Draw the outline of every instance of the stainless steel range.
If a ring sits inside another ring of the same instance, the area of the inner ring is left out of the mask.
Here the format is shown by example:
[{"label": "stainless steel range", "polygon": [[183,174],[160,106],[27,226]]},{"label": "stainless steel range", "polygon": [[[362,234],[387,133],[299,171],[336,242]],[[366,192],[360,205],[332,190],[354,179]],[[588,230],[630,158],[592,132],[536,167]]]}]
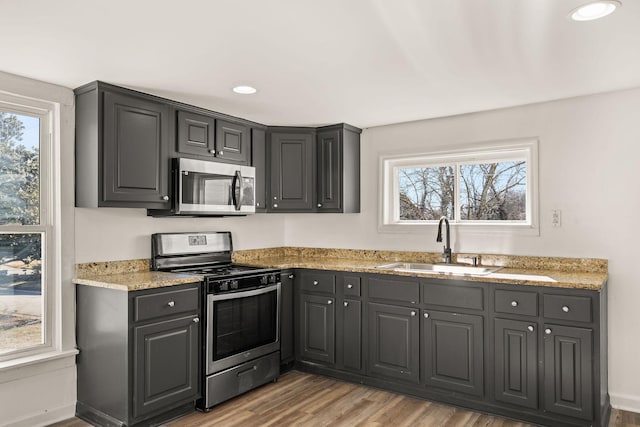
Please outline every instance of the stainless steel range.
[{"label": "stainless steel range", "polygon": [[156,270],[196,274],[204,276],[203,291],[203,317],[206,321],[203,330],[202,368],[206,373],[202,383],[203,398],[198,401],[198,407],[205,411],[219,403],[279,377],[280,355],[279,321],[280,317],[280,271],[236,264],[232,263],[232,240],[230,232],[199,232],[195,233],[161,233],[152,235],[152,269]]}]

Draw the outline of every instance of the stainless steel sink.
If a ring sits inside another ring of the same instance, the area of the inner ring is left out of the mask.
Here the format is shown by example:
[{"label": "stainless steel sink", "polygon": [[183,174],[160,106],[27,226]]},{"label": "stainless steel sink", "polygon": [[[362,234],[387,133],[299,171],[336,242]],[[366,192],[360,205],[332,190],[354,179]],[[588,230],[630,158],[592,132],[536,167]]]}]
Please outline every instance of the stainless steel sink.
[{"label": "stainless steel sink", "polygon": [[387,264],[376,266],[377,269],[383,269],[397,271],[414,272],[418,273],[439,274],[464,275],[481,276],[490,274],[500,269],[502,267],[488,267],[476,266],[478,267],[455,264],[438,264],[416,263],[411,263],[397,262],[395,263]]}]

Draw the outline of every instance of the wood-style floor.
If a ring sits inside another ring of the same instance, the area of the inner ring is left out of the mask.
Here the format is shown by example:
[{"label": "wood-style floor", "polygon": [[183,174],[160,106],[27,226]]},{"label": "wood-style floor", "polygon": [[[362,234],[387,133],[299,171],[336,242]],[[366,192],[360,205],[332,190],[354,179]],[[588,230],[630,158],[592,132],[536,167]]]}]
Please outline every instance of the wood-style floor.
[{"label": "wood-style floor", "polygon": [[[500,427],[527,427],[532,425],[449,406],[324,377],[294,371],[281,376],[278,382],[263,386],[216,407],[207,413],[196,412],[169,423],[166,427],[200,427],[307,426],[311,427],[328,426],[362,426],[371,427],[394,426],[461,427],[465,426]],[[608,427],[640,427],[640,414],[614,410]],[[52,425],[56,427],[85,427],[90,425],[76,418]]]}]

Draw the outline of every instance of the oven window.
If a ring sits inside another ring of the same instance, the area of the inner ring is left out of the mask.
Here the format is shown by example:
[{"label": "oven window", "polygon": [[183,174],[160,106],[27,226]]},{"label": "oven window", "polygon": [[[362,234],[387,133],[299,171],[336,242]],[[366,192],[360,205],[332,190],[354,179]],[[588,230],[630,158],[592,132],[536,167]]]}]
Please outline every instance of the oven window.
[{"label": "oven window", "polygon": [[224,300],[214,302],[214,337],[213,360],[217,360],[274,342],[277,338],[277,292],[275,291],[255,296]]}]

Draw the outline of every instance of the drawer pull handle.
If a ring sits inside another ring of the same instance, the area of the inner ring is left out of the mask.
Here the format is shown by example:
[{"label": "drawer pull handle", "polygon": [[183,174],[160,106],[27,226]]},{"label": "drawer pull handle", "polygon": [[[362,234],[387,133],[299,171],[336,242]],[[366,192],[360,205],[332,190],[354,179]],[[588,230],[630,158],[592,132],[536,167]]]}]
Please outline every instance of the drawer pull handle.
[{"label": "drawer pull handle", "polygon": [[411,311],[410,315],[413,317],[414,316],[416,316],[416,312],[415,311]]},{"label": "drawer pull handle", "polygon": [[568,313],[570,310],[571,309],[567,306],[563,306],[562,309],[563,312]]},{"label": "drawer pull handle", "polygon": [[327,303],[329,305],[330,305],[334,302],[332,300],[328,300]]},{"label": "drawer pull handle", "polygon": [[545,330],[545,334],[550,335],[552,332],[553,331],[549,328],[548,328],[546,329]]},{"label": "drawer pull handle", "polygon": [[193,323],[197,323],[196,324],[200,322],[200,319],[197,317],[192,319]]},{"label": "drawer pull handle", "polygon": [[514,300],[514,301],[511,302],[511,306],[513,307],[517,307],[518,306],[518,302]]},{"label": "drawer pull handle", "polygon": [[316,280],[314,280],[313,283],[314,286],[317,286],[319,282]]},{"label": "drawer pull handle", "polygon": [[252,373],[252,372],[257,370],[257,365],[255,365],[250,368],[243,371],[237,373],[237,377],[240,377],[247,374]]},{"label": "drawer pull handle", "polygon": [[175,302],[174,301],[170,301],[166,304],[170,307],[174,307],[175,306]]},{"label": "drawer pull handle", "polygon": [[530,326],[527,327],[527,328],[529,332],[533,332],[534,331],[534,327],[530,325]]},{"label": "drawer pull handle", "polygon": [[352,284],[348,284],[347,287],[348,289],[352,289],[353,287],[353,285]]},{"label": "drawer pull handle", "polygon": [[292,275],[291,273],[288,277],[289,279],[293,279],[294,277],[293,273]]},{"label": "drawer pull handle", "polygon": [[346,301],[343,303],[344,307],[348,307],[349,303]]},{"label": "drawer pull handle", "polygon": [[426,311],[424,314],[424,318],[429,318],[429,315]]}]

